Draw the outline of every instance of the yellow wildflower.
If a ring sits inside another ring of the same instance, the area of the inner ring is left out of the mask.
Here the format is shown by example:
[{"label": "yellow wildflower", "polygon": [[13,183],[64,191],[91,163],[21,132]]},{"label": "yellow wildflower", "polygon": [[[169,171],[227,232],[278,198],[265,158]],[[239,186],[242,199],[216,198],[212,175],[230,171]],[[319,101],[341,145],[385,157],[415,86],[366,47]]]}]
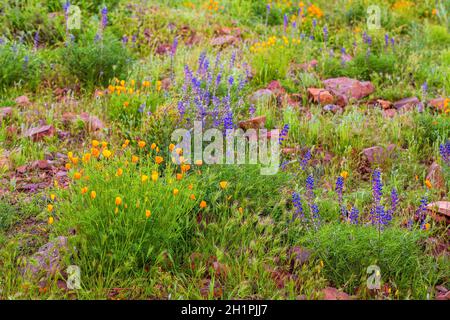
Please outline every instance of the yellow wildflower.
[{"label": "yellow wildflower", "polygon": [[221,189],[225,189],[227,187],[228,183],[227,181],[221,181],[219,184]]},{"label": "yellow wildflower", "polygon": [[139,148],[141,148],[141,149],[145,147],[146,143],[145,141],[140,140],[138,143]]}]

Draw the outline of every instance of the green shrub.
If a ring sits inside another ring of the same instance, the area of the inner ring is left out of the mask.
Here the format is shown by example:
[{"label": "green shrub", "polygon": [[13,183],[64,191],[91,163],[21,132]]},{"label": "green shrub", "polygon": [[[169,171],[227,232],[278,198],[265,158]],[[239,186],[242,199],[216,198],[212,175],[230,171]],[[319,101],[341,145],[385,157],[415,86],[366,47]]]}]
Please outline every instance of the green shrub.
[{"label": "green shrub", "polygon": [[133,60],[126,47],[122,46],[121,42],[116,39],[108,33],[105,33],[100,39],[95,36],[85,36],[75,42],[70,42],[62,52],[62,63],[65,67],[67,73],[73,75],[84,85],[91,87],[97,85],[101,85],[105,86],[115,77],[121,79],[125,78]]},{"label": "green shrub", "polygon": [[447,45],[450,41],[450,34],[447,29],[443,26],[435,25],[428,25],[425,29],[426,34],[425,35],[427,44],[430,46],[435,47],[442,47]]},{"label": "green shrub", "polygon": [[17,43],[8,43],[6,44],[0,45],[0,89],[4,89],[12,85],[25,86],[34,89],[38,85],[41,78],[42,67],[42,63],[39,57],[33,52],[22,45]]},{"label": "green shrub", "polygon": [[343,224],[327,224],[320,228],[317,232],[308,234],[303,240],[305,244],[311,247],[320,259],[324,261],[324,272],[327,278],[336,286],[345,286],[351,293],[358,287],[364,287],[367,278],[366,269],[371,265],[378,265],[381,270],[381,280],[399,289],[399,295],[408,296],[408,291],[412,291],[412,296],[416,298],[425,298],[428,288],[434,286],[439,279],[439,271],[432,258],[424,253],[424,248],[420,244],[420,240],[426,235],[421,231],[411,231],[394,227],[386,229],[379,234],[377,228],[370,226]]},{"label": "green shrub", "polygon": [[[75,230],[74,242],[77,248],[78,262],[90,276],[109,277],[115,274],[123,275],[134,270],[141,270],[146,265],[153,262],[165,251],[176,260],[177,254],[188,246],[196,210],[199,210],[199,203],[202,199],[202,191],[188,188],[189,184],[196,185],[196,175],[191,175],[180,180],[175,177],[173,166],[162,170],[153,158],[158,153],[148,144],[136,154],[140,159],[136,162],[132,161],[132,148],[128,147],[124,152],[119,149],[108,160],[103,153],[96,159],[94,150],[90,160],[79,161],[82,167],[75,168],[68,174],[75,179],[68,190],[58,190],[53,212],[48,214],[54,215],[56,232],[65,235],[71,230]],[[175,188],[179,190],[179,195],[172,194]],[[83,173],[77,181],[75,173]],[[122,174],[118,174],[118,168],[123,169]],[[191,194],[195,195],[197,199],[190,199]],[[150,210],[150,216],[146,215],[146,210]],[[92,196],[93,190],[97,195]]]}]

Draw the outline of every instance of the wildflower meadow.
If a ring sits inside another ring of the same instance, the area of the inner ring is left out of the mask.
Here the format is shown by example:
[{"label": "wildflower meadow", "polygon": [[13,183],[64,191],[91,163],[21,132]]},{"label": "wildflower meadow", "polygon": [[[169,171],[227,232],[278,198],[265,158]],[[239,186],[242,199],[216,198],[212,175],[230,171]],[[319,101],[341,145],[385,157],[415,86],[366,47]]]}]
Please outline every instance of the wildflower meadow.
[{"label": "wildflower meadow", "polygon": [[450,1],[361,0],[316,1],[264,0],[92,0],[3,0],[0,9],[0,300],[450,300],[449,224],[450,218]]}]

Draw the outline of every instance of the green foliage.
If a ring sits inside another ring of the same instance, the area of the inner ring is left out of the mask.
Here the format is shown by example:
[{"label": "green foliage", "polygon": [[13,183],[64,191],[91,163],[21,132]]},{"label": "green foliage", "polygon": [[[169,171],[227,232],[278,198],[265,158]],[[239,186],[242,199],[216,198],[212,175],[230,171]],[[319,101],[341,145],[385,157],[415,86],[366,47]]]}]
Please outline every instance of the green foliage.
[{"label": "green foliage", "polygon": [[37,54],[21,44],[15,43],[7,43],[0,46],[0,89],[4,90],[11,86],[16,86],[27,87],[33,89],[37,87],[39,83],[42,71],[42,61]]},{"label": "green foliage", "polygon": [[67,73],[76,77],[80,83],[89,87],[100,85],[106,86],[114,77],[121,79],[125,78],[132,62],[133,58],[125,47],[121,43],[107,32],[99,39],[95,39],[92,35],[87,35],[80,39],[74,42],[70,42],[63,50],[61,59]]},{"label": "green foliage", "polygon": [[421,239],[425,236],[423,231],[412,231],[395,228],[387,228],[378,235],[378,230],[370,226],[343,224],[326,224],[316,232],[308,234],[304,239],[304,243],[314,249],[319,258],[323,260],[325,265],[324,272],[327,278],[334,284],[338,286],[345,286],[348,290],[353,291],[359,286],[364,286],[367,278],[366,269],[371,265],[376,265],[380,267],[382,281],[392,283],[403,297],[425,298],[427,293],[426,288],[430,285],[434,285],[440,278],[440,273],[445,270],[439,270],[437,265],[433,263],[431,258],[424,253],[424,249],[420,243]]},{"label": "green foliage", "polygon": [[[58,201],[55,205],[55,214],[58,218],[58,232],[64,234],[71,229],[76,229],[76,235],[73,239],[78,249],[78,258],[88,276],[111,277],[115,274],[124,275],[155,261],[164,251],[176,260],[179,252],[188,246],[196,210],[202,197],[203,190],[190,191],[187,184],[196,183],[195,177],[178,180],[174,179],[173,168],[168,168],[162,173],[152,159],[147,160],[143,149],[138,154],[140,160],[136,164],[131,162],[131,153],[129,149],[124,155],[107,160],[102,154],[100,161],[93,158],[84,166],[83,177],[73,183],[70,189],[61,191],[57,196]],[[95,199],[90,195],[93,190],[97,193]],[[123,169],[123,174],[117,175],[118,168]],[[179,194],[173,195],[174,188],[179,189]],[[83,187],[89,188],[83,195],[81,191]],[[194,192],[197,200],[189,199]],[[151,216],[147,217],[146,210],[150,210]],[[123,164],[126,159],[129,165]],[[84,178],[89,176],[89,182]],[[147,145],[146,150],[151,148]]]},{"label": "green foliage", "polygon": [[9,229],[16,220],[18,218],[16,208],[15,208],[7,202],[4,200],[0,199],[0,233]]}]

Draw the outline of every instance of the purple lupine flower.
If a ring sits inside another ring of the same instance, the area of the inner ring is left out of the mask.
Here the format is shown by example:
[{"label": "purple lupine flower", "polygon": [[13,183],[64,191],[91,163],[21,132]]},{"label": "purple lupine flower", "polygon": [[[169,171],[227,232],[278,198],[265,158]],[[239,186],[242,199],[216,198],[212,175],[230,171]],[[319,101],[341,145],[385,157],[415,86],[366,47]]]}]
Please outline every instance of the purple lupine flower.
[{"label": "purple lupine flower", "polygon": [[439,150],[440,154],[442,159],[446,165],[450,166],[450,140],[449,140],[445,143],[440,145]]},{"label": "purple lupine flower", "polygon": [[306,180],[306,182],[307,196],[309,200],[312,200],[314,196],[313,189],[314,191],[314,177],[311,175],[309,175]]},{"label": "purple lupine flower", "polygon": [[386,33],[384,37],[385,43],[385,44],[386,49],[389,45],[389,35]]},{"label": "purple lupine flower", "polygon": [[233,76],[229,76],[228,81],[229,87],[233,86],[234,82],[234,77]]},{"label": "purple lupine flower", "polygon": [[304,219],[304,216],[303,207],[299,193],[295,192],[293,192],[292,195],[292,201],[295,208],[296,209],[294,214],[292,220],[294,220],[297,218]]},{"label": "purple lupine flower", "polygon": [[292,28],[295,29],[297,28],[297,23],[295,20],[292,24]]},{"label": "purple lupine flower", "polygon": [[233,114],[231,110],[228,110],[225,114],[224,119],[223,117],[223,121],[224,129],[226,129],[224,130],[233,129]]},{"label": "purple lupine flower", "polygon": [[314,40],[315,39],[313,35],[310,35],[309,38],[310,40]]},{"label": "purple lupine flower", "polygon": [[3,38],[1,36],[0,38],[0,45],[3,45],[5,42]]},{"label": "purple lupine flower", "polygon": [[141,113],[143,113],[146,107],[146,103],[144,101],[143,105],[142,103],[138,109],[138,112]]},{"label": "purple lupine flower", "polygon": [[427,197],[423,197],[420,201],[421,203],[418,209],[415,214],[416,219],[419,223],[421,228],[424,229],[425,227],[425,223],[427,215],[426,210],[428,202],[428,201]]},{"label": "purple lupine flower", "polygon": [[422,91],[422,92],[424,95],[427,94],[428,90],[428,86],[427,82],[424,82],[421,87]]},{"label": "purple lupine flower", "polygon": [[395,43],[395,39],[393,38],[390,39],[391,43],[392,49],[394,49]]},{"label": "purple lupine flower", "polygon": [[39,30],[35,33],[34,38],[34,49],[36,50],[38,49],[39,41]]},{"label": "purple lupine flower", "polygon": [[312,203],[310,208],[311,208],[312,217],[314,221],[317,227],[319,216],[320,218],[319,213],[319,209],[317,204],[316,203]]},{"label": "purple lupine flower", "polygon": [[303,169],[301,170],[306,170],[307,165],[311,158],[311,153],[310,149],[308,149],[303,158],[300,164],[301,168]]},{"label": "purple lupine flower", "polygon": [[324,26],[323,29],[324,41],[326,42],[328,41],[328,37],[329,33],[328,35],[328,30],[327,26]]},{"label": "purple lupine flower", "polygon": [[63,10],[65,14],[68,14],[68,12],[70,5],[70,1],[66,1],[63,6]]},{"label": "purple lupine flower", "polygon": [[101,25],[102,29],[105,29],[108,23],[108,19],[107,14],[108,14],[108,10],[106,6],[104,6],[101,11]]},{"label": "purple lupine flower", "polygon": [[270,4],[267,4],[266,7],[267,13],[270,13],[271,8]]},{"label": "purple lupine flower", "polygon": [[399,200],[397,191],[394,187],[391,192],[391,212],[392,214],[395,213],[396,210],[398,205]]},{"label": "purple lupine flower", "polygon": [[312,22],[313,28],[316,28],[317,24],[317,21],[315,17]]},{"label": "purple lupine flower", "polygon": [[335,190],[338,195],[338,202],[341,210],[341,214],[344,219],[347,217],[347,211],[344,205],[343,204],[343,196],[344,178],[341,176],[339,176],[336,181],[336,183]]},{"label": "purple lupine flower", "polygon": [[359,215],[359,211],[356,207],[352,207],[351,211],[350,212],[349,217],[350,223],[354,224],[358,224]]},{"label": "purple lupine flower", "polygon": [[122,44],[125,45],[128,43],[128,36],[124,35],[122,38]]},{"label": "purple lupine flower", "polygon": [[236,57],[236,51],[233,51],[232,56],[231,54],[230,64],[229,68],[230,70],[234,68],[235,61]]},{"label": "purple lupine flower", "polygon": [[379,205],[381,200],[382,193],[382,189],[383,185],[381,179],[381,172],[377,169],[375,169],[372,175],[372,192],[374,201],[376,205]]},{"label": "purple lupine flower", "polygon": [[300,34],[300,39],[303,40],[305,40],[303,39],[307,36],[303,33]]},{"label": "purple lupine flower", "polygon": [[173,58],[175,56],[178,45],[178,39],[179,38],[175,37],[172,44],[171,51],[170,53]]},{"label": "purple lupine flower", "polygon": [[286,171],[287,165],[290,163],[288,162],[290,161],[287,160],[283,161],[280,165],[280,169],[284,171],[285,169]]},{"label": "purple lupine flower", "polygon": [[101,37],[99,33],[96,33],[95,37],[94,38],[94,42],[99,42],[101,39]]},{"label": "purple lupine flower", "polygon": [[250,116],[253,116],[256,111],[256,109],[253,104],[251,106],[250,104],[249,111]]},{"label": "purple lupine flower", "polygon": [[27,54],[24,58],[23,69],[26,70],[28,66],[29,61],[29,57]]},{"label": "purple lupine flower", "polygon": [[282,129],[279,137],[279,144],[281,145],[283,141],[284,141],[288,134],[289,130],[289,124],[285,124]]},{"label": "purple lupine flower", "polygon": [[284,26],[283,24],[284,28],[284,32],[286,35],[288,23],[288,18],[287,14],[284,14]]}]

